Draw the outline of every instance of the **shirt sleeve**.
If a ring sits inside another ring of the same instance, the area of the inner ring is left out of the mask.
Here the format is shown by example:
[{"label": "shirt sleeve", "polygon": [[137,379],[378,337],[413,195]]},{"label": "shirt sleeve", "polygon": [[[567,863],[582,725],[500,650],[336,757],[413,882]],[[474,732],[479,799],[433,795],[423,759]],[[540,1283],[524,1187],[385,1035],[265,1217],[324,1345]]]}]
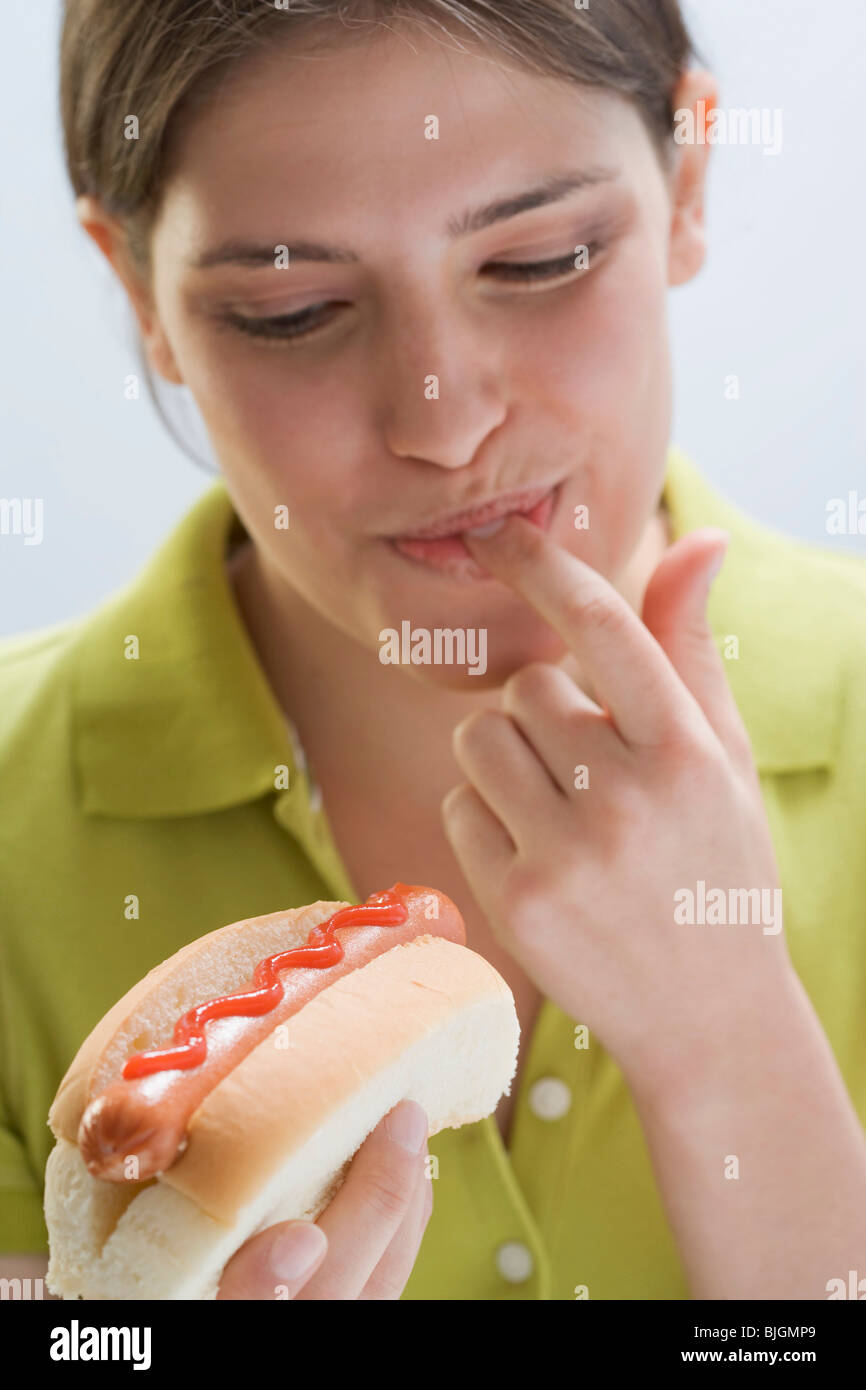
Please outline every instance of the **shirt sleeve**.
[{"label": "shirt sleeve", "polygon": [[44,1218],[42,1188],[34,1173],[23,1142],[11,1127],[0,1103],[0,1253],[48,1253],[47,1233]]}]

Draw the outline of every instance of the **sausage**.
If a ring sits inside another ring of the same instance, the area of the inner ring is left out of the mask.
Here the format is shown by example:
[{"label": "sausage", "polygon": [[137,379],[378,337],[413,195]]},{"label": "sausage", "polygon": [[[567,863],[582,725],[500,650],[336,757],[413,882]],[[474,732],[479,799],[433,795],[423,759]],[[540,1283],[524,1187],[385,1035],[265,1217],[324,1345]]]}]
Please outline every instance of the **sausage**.
[{"label": "sausage", "polygon": [[[278,974],[283,997],[264,1014],[213,1018],[198,1030],[200,1039],[206,1037],[206,1053],[203,1062],[183,1070],[176,1064],[145,1075],[111,1080],[86,1106],[78,1132],[78,1144],[86,1166],[94,1177],[114,1182],[145,1181],[168,1169],[186,1148],[189,1119],[218,1083],[254,1048],[325,988],[347,973],[360,968],[392,948],[423,935],[436,935],[465,946],[465,929],[459,912],[445,895],[428,888],[396,884],[389,894],[373,895],[361,909],[368,915],[376,915],[376,904],[393,897],[406,907],[405,921],[389,926],[367,922],[327,929],[334,918],[346,915],[346,908],[309,933],[308,946],[320,947],[327,931],[327,942],[339,941],[344,955],[326,968],[290,964]],[[250,993],[249,983],[228,997]],[[207,936],[201,940],[203,952],[207,950]]]}]

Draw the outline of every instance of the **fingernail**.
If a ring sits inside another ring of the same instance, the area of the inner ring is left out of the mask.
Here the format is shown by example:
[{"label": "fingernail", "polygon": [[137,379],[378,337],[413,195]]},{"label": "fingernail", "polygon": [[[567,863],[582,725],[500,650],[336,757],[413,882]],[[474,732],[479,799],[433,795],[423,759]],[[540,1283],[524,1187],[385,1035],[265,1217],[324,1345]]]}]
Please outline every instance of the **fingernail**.
[{"label": "fingernail", "polygon": [[480,538],[485,539],[494,535],[502,529],[505,524],[507,517],[502,517],[485,525],[475,528],[466,530],[463,534],[475,538]]},{"label": "fingernail", "polygon": [[420,1105],[411,1101],[402,1101],[386,1118],[386,1131],[391,1140],[414,1154],[420,1153],[428,1132],[428,1122],[426,1113]]},{"label": "fingernail", "polygon": [[708,588],[712,585],[723,567],[727,554],[730,543],[731,537],[728,536],[724,547],[716,556],[706,572],[706,581]]},{"label": "fingernail", "polygon": [[327,1246],[327,1239],[319,1227],[312,1223],[304,1223],[293,1227],[276,1238],[270,1250],[270,1262],[272,1270],[277,1279],[291,1281],[301,1278],[311,1269]]}]

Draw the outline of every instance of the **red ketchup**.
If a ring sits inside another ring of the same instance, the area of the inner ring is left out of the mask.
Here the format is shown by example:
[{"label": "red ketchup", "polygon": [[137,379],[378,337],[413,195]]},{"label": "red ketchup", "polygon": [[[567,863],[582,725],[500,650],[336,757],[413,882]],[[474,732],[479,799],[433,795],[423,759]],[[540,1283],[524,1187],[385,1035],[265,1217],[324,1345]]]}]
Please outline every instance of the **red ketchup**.
[{"label": "red ketchup", "polygon": [[309,967],[325,969],[338,963],[345,956],[343,946],[334,936],[335,930],[366,925],[384,926],[404,924],[409,912],[398,894],[409,891],[406,884],[396,883],[391,890],[371,895],[364,904],[339,909],[323,924],[311,929],[305,946],[272,955],[260,961],[253,973],[253,989],[208,1000],[185,1013],[175,1024],[171,1048],[141,1052],[129,1057],[122,1070],[122,1079],[131,1080],[166,1069],[190,1069],[203,1063],[208,1053],[204,1029],[208,1021],[229,1016],[254,1016],[270,1012],[284,997],[284,988],[277,975],[290,968]]}]

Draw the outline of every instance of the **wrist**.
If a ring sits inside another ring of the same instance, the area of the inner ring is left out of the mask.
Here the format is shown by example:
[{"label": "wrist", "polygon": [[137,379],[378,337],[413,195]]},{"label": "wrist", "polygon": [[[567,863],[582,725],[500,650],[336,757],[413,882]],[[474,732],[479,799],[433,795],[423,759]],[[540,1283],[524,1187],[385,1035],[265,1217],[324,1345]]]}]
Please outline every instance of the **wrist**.
[{"label": "wrist", "polygon": [[682,1028],[671,1022],[656,1028],[652,1037],[620,1065],[639,1110],[678,1112],[697,1106],[716,1105],[727,1095],[745,1100],[750,1093],[765,1094],[768,1079],[797,1076],[798,1057],[818,1046],[828,1047],[812,1005],[792,965],[787,967],[762,989],[754,989],[725,1005],[706,1010],[700,1024]]}]

